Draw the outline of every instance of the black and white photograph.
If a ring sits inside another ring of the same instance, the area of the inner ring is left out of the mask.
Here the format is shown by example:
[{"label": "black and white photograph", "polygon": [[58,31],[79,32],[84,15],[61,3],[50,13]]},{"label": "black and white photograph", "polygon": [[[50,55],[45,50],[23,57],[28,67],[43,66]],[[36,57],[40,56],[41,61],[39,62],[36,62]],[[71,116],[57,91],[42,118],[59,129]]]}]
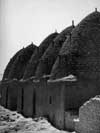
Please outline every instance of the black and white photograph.
[{"label": "black and white photograph", "polygon": [[100,133],[100,0],[0,0],[0,133]]}]

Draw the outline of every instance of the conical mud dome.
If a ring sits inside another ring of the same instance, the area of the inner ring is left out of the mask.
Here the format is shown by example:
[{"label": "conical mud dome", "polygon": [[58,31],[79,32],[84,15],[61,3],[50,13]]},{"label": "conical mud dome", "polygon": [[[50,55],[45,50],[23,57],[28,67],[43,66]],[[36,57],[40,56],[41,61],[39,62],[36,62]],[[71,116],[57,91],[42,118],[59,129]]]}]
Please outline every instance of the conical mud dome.
[{"label": "conical mud dome", "polygon": [[38,65],[41,58],[47,48],[49,47],[50,43],[52,43],[54,39],[58,34],[59,33],[52,33],[54,34],[50,34],[40,45],[35,51],[32,56],[26,69],[24,74],[23,79],[25,79],[29,78],[36,75],[35,74],[35,73],[37,66]]},{"label": "conical mud dome", "polygon": [[63,43],[74,27],[75,26],[72,26],[68,27],[61,32],[54,40],[50,45],[43,55],[38,66],[37,67],[36,72],[36,76],[39,77],[43,76],[44,75],[49,75],[51,71],[52,67],[52,66],[54,63],[56,59],[60,49],[61,48]]},{"label": "conical mud dome", "polygon": [[14,62],[11,68],[11,70],[8,76],[8,79],[12,79],[16,78],[17,79],[21,79],[22,78],[26,67],[34,51],[36,47],[36,46],[32,44],[27,47],[22,49],[22,50]]},{"label": "conical mud dome", "polygon": [[4,71],[3,77],[3,81],[5,79],[8,79],[8,76],[11,70],[13,64],[18,56],[22,51],[22,49],[20,50],[11,58],[6,67]]},{"label": "conical mud dome", "polygon": [[80,22],[74,29],[69,37],[64,43],[57,59],[53,67],[51,74],[53,78],[58,78],[72,74],[79,76],[77,77],[92,78],[100,78],[100,12],[95,11]]}]

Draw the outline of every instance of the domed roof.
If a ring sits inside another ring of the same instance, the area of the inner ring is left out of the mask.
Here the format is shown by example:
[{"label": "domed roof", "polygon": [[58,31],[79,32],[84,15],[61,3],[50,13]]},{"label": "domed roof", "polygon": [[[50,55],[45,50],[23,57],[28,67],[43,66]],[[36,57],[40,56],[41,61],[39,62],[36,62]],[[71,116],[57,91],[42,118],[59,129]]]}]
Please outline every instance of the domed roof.
[{"label": "domed roof", "polygon": [[30,77],[35,75],[35,72],[38,64],[40,60],[40,59],[44,53],[46,49],[47,49],[50,44],[58,34],[59,33],[53,33],[51,34],[47,37],[46,37],[42,43],[40,45],[35,51],[32,56],[27,67],[26,68],[23,78],[24,79],[26,79]]},{"label": "domed roof", "polygon": [[3,77],[3,81],[5,79],[8,79],[9,72],[11,71],[11,68],[14,62],[18,56],[22,51],[22,49],[20,50],[11,58],[6,67],[4,71]]},{"label": "domed roof", "polygon": [[[70,36],[66,40],[63,45],[60,51],[59,56],[56,62],[56,63],[53,68],[52,75],[57,78],[59,77],[66,76],[70,74],[74,74],[81,77],[86,77],[91,78],[99,76],[100,74],[97,74],[100,69],[100,12],[93,12],[93,13],[89,15],[78,24],[73,30]],[[58,70],[55,74],[55,71],[57,68]]]},{"label": "domed roof", "polygon": [[9,72],[8,79],[15,79],[13,78],[17,79],[21,79],[22,78],[26,67],[33,53],[36,48],[36,46],[32,44],[28,46],[27,47],[22,49],[19,55],[18,55],[11,68],[11,71]]},{"label": "domed roof", "polygon": [[[87,41],[88,39],[88,37],[92,36],[92,33],[94,36],[94,30],[96,33],[96,28],[97,30],[97,34],[99,30],[100,29],[98,29],[100,25],[100,12],[94,12],[90,14],[81,21],[76,27],[73,31],[71,36],[71,40],[70,41],[70,36],[68,40],[66,40],[61,51],[60,52],[61,55],[65,55],[70,52],[72,46],[73,50],[76,46],[76,45],[80,44],[77,42],[79,41],[81,42],[81,45],[85,43],[82,43],[83,41]],[[83,40],[80,39],[82,38]],[[70,45],[71,43],[71,47]],[[70,50],[69,48],[70,46]],[[85,40],[84,39],[85,37]]]},{"label": "domed roof", "polygon": [[63,43],[74,27],[73,26],[69,26],[71,27],[68,27],[61,32],[54,40],[55,41],[51,42],[50,46],[49,46],[43,55],[38,66],[37,67],[36,72],[36,76],[39,77],[45,75],[49,75],[51,71],[52,67],[52,66],[54,63],[56,59],[60,49],[61,48]]}]

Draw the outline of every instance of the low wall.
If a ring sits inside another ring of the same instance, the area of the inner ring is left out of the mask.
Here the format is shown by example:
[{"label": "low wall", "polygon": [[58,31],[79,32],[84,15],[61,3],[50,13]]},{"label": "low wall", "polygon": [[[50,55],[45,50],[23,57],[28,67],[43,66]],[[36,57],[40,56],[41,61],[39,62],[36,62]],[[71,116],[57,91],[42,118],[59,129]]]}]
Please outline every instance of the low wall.
[{"label": "low wall", "polygon": [[79,121],[75,127],[76,131],[80,133],[100,133],[100,95],[99,97],[95,97],[86,102],[79,110]]}]

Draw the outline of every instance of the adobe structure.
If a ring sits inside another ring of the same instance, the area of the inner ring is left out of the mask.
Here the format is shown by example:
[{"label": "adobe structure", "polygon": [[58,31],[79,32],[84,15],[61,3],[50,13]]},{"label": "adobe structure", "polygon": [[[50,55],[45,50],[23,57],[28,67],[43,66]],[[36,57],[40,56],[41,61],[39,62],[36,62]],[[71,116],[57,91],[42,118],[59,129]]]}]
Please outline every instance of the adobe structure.
[{"label": "adobe structure", "polygon": [[69,116],[68,112],[74,113],[77,116],[79,112],[79,108],[88,100],[93,97],[100,94],[100,12],[96,11],[90,14],[86,17],[76,26],[72,23],[72,26],[67,27],[63,31],[59,33],[55,32],[48,36],[38,47],[32,44],[25,48],[17,52],[11,59],[6,68],[0,86],[1,96],[1,104],[5,107],[12,110],[16,110],[22,114],[27,117],[41,117],[39,116],[47,117],[50,122],[55,126],[60,129],[74,130],[73,127],[68,126],[69,122],[68,121]]}]

